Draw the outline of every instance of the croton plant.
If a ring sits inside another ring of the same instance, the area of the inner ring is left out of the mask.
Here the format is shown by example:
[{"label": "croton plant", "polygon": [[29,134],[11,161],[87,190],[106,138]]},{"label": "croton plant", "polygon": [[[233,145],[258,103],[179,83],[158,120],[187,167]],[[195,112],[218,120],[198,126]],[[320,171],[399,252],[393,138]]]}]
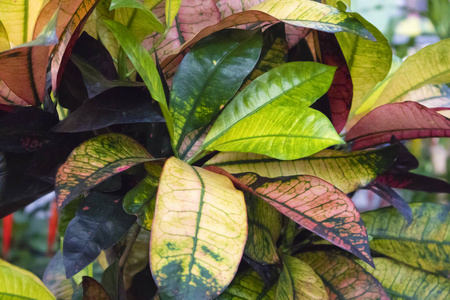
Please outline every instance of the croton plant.
[{"label": "croton plant", "polygon": [[[350,10],[350,1],[270,0],[39,0],[1,0],[0,5],[0,152],[1,184],[0,217],[4,219],[4,239],[8,238],[12,213],[54,190],[56,194],[49,234],[59,233],[61,244],[41,280],[29,272],[0,259],[0,297],[19,299],[430,299],[450,299],[450,205],[446,202],[408,203],[393,188],[450,194],[450,183],[410,172],[419,166],[418,160],[409,152],[403,140],[450,137],[448,86],[450,79],[449,38],[423,48],[403,61],[394,56],[384,35],[360,15]],[[350,198],[357,189],[369,189],[392,206],[361,213]]]}]

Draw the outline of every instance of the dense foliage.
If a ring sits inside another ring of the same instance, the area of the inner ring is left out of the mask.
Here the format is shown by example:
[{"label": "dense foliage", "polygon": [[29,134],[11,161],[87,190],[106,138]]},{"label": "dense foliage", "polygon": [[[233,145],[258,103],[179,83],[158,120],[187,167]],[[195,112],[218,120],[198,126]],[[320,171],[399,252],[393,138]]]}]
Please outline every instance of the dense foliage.
[{"label": "dense foliage", "polygon": [[[393,55],[385,36],[342,1],[280,0],[168,0],[161,2],[157,0],[8,0],[0,2],[0,193],[0,218],[11,219],[10,214],[54,190],[61,247],[46,269],[43,280],[0,259],[0,294],[25,299],[346,299],[443,299],[450,297],[450,203],[407,203],[393,188],[450,194],[448,182],[410,172],[420,164],[402,140],[450,136],[449,99],[442,96],[450,79],[449,38],[425,47],[402,62]],[[360,214],[350,197],[359,189],[369,189],[393,206]]]}]

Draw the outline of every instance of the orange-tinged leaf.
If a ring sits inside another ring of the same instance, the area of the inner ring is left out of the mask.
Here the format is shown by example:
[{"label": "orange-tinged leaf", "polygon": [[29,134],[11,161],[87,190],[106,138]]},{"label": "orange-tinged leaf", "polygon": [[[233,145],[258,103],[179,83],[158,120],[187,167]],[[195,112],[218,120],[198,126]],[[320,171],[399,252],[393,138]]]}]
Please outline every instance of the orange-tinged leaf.
[{"label": "orange-tinged leaf", "polygon": [[173,157],[166,161],[161,177],[157,195],[156,209],[151,233],[150,252],[150,261],[152,273],[162,298],[181,299],[211,299],[217,296],[226,288],[233,278],[240,262],[244,248],[247,235],[247,218],[244,197],[241,191],[236,190],[229,179],[221,175],[213,173],[197,167],[193,167]]},{"label": "orange-tinged leaf", "polygon": [[386,294],[380,282],[356,262],[344,256],[331,252],[318,251],[302,253],[296,256],[311,266],[316,273],[322,278],[330,300],[339,299],[374,299],[389,299]]},{"label": "orange-tinged leaf", "polygon": [[28,103],[19,97],[13,92],[10,89],[3,81],[0,81],[0,104],[10,105],[25,106],[29,105]]},{"label": "orange-tinged leaf", "polygon": [[135,165],[148,161],[155,160],[144,147],[139,144],[133,139],[121,134],[112,133],[95,137],[83,143],[74,150],[69,156],[64,164],[60,167],[56,176],[55,189],[59,212],[69,202],[74,199],[79,195],[115,174],[126,170]]}]

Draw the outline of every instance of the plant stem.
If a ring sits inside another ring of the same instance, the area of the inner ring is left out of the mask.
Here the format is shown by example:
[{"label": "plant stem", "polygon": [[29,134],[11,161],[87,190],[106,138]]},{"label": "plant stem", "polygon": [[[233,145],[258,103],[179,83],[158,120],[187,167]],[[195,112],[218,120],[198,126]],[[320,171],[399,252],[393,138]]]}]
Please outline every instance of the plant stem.
[{"label": "plant stem", "polygon": [[140,232],[141,228],[142,227],[138,225],[135,231],[134,231],[130,241],[128,242],[124,251],[119,261],[119,270],[122,271],[124,267],[130,253],[132,249],[133,245],[137,238]]}]

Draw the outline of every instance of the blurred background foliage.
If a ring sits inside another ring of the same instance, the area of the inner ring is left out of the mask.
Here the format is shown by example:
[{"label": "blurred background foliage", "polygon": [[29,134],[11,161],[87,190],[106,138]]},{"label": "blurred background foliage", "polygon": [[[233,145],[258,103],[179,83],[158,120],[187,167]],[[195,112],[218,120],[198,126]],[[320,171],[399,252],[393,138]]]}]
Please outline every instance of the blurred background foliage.
[{"label": "blurred background foliage", "polygon": [[[351,9],[361,14],[369,21],[379,28],[388,39],[393,49],[395,55],[403,59],[428,45],[450,37],[450,0],[445,0],[352,0]],[[14,213],[13,234],[9,252],[6,258],[10,262],[34,273],[41,278],[47,265],[55,252],[59,247],[58,236],[53,244],[53,249],[48,250],[48,230],[50,211],[50,204],[55,195],[51,194],[20,211]],[[421,166],[413,172],[450,181],[450,139],[435,139],[412,140],[406,144],[419,161]],[[438,194],[400,190],[399,192],[408,202],[449,202],[449,194]],[[354,200],[361,211],[388,205],[371,192],[363,190],[354,196]],[[0,238],[3,241],[3,230],[0,230]],[[3,242],[0,246],[0,253],[3,253]],[[4,226],[0,220],[0,229]]]}]

